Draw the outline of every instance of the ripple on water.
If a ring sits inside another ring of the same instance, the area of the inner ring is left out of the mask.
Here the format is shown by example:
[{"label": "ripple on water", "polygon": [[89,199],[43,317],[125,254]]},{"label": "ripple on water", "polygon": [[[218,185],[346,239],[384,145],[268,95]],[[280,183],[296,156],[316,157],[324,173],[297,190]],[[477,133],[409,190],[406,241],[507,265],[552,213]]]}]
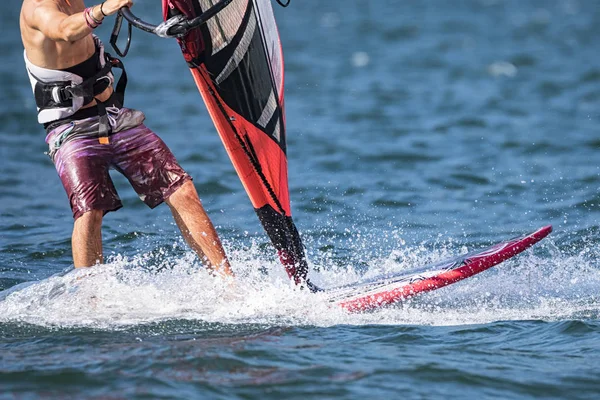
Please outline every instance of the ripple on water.
[{"label": "ripple on water", "polygon": [[[312,280],[323,286],[349,283],[381,273],[393,273],[483,246],[542,224],[553,223],[556,231],[536,247],[475,277],[378,312],[353,315],[329,307],[320,298],[292,288],[238,181],[176,45],[137,33],[127,62],[131,84],[127,105],[143,110],[202,190],[209,193],[206,204],[217,223],[241,286],[233,290],[213,281],[180,237],[166,206],[149,212],[124,180],[117,181],[127,207],[105,218],[107,264],[92,270],[51,277],[71,265],[70,238],[72,220],[64,192],[49,160],[44,156],[43,129],[35,122],[35,106],[23,64],[17,19],[20,2],[6,2],[2,20],[0,80],[7,99],[0,117],[0,290],[23,283],[20,293],[0,293],[1,388],[12,397],[84,397],[245,398],[394,398],[447,398],[450,392],[469,398],[596,398],[600,390],[597,368],[600,309],[600,210],[598,193],[599,15],[592,1],[512,1],[480,0],[420,2],[349,0],[345,2],[295,2],[288,9],[275,8],[286,58],[286,114],[292,207],[309,256]],[[143,17],[160,20],[160,3],[136,2]],[[110,35],[110,25],[97,30],[104,39]],[[161,68],[148,68],[150,60],[161,60]]]}]

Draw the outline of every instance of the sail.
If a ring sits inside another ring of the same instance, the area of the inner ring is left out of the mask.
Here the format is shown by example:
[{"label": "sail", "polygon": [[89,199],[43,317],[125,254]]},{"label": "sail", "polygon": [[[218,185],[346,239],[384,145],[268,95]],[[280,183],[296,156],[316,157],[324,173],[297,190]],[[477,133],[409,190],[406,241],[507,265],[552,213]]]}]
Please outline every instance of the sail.
[{"label": "sail", "polygon": [[[308,268],[301,239],[292,219],[288,186],[286,131],[284,107],[284,65],[281,44],[270,0],[234,0],[205,24],[190,31],[178,41],[196,84],[223,143],[264,229],[275,247],[288,274],[297,283],[305,282]],[[215,4],[217,0],[163,0],[163,16],[164,20],[182,13],[190,20]]]}]

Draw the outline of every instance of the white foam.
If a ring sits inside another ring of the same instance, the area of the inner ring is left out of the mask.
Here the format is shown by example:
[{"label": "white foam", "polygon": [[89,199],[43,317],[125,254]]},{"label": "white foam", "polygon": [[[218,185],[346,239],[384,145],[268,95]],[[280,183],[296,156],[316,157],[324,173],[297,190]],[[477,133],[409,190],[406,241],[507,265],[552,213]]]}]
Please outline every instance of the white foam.
[{"label": "white foam", "polygon": [[[53,276],[10,293],[0,303],[0,322],[24,322],[46,326],[106,328],[110,329],[165,320],[184,319],[231,324],[312,325],[316,326],[377,324],[396,325],[448,325],[479,324],[502,320],[554,320],[595,317],[600,309],[596,293],[600,293],[600,272],[593,264],[589,249],[579,255],[563,256],[552,245],[548,238],[544,247],[539,244],[533,249],[547,253],[542,257],[531,250],[475,277],[439,290],[419,296],[398,306],[365,314],[350,314],[324,300],[324,296],[311,294],[292,285],[277,260],[262,256],[258,245],[245,250],[229,251],[237,276],[234,281],[228,282],[213,277],[197,263],[195,256],[191,253],[179,258],[167,257],[160,266],[148,266],[148,260],[156,255],[144,254],[129,258],[117,256],[104,265]],[[434,262],[468,249],[443,246],[435,250],[419,247],[394,249],[387,256],[368,260],[367,277],[414,267],[425,262]],[[317,285],[331,286],[354,282],[361,277],[352,267],[320,264],[320,273],[310,274]],[[548,249],[555,253],[548,257]]]}]

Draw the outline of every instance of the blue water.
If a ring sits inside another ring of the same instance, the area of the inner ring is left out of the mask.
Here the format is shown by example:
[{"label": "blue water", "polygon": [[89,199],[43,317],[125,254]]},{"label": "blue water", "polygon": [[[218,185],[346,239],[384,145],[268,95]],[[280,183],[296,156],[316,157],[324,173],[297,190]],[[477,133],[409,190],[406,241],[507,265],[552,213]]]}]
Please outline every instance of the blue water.
[{"label": "blue water", "polygon": [[[113,175],[125,208],[105,217],[103,235],[107,265],[65,274],[71,268],[70,239],[72,221],[68,201],[46,152],[43,130],[35,123],[35,108],[24,68],[17,21],[19,2],[6,3],[2,16],[0,80],[4,99],[0,114],[0,289],[27,286],[0,301],[0,398],[247,398],[491,398],[512,399],[547,398],[596,399],[600,393],[600,249],[600,52],[600,3],[593,0],[499,1],[293,0],[288,9],[274,5],[285,52],[289,172],[293,213],[309,254],[312,281],[327,287],[437,261],[552,223],[554,233],[529,251],[476,277],[375,313],[355,315],[328,306],[323,299],[292,287],[272,251],[207,114],[175,42],[136,31],[126,63],[130,77],[127,105],[147,112],[147,125],[159,133],[195,180],[196,187],[225,244],[239,279],[230,286],[211,278],[181,240],[166,205],[149,211],[121,176]],[[146,20],[160,20],[160,6],[151,1],[137,2],[134,10]],[[108,22],[97,32],[107,42],[111,27]]]}]

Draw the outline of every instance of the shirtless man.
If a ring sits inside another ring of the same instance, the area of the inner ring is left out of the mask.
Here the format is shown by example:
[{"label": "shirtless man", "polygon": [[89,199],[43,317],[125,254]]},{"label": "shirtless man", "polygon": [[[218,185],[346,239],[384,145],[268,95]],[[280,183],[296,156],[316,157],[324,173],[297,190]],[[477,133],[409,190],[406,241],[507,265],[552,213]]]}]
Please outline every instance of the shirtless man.
[{"label": "shirtless man", "polygon": [[72,253],[75,267],[87,267],[103,262],[101,230],[102,218],[107,212],[119,209],[122,205],[108,172],[111,167],[125,175],[142,200],[152,209],[163,202],[167,203],[187,243],[211,269],[224,276],[232,274],[226,255],[216,232],[200,201],[190,176],[180,167],[172,153],[161,139],[143,124],[145,117],[142,112],[122,107],[126,79],[121,78],[115,89],[111,67],[122,67],[120,61],[106,56],[101,42],[92,32],[106,17],[116,13],[122,7],[132,7],[132,0],[111,0],[86,8],[83,0],[24,0],[20,16],[21,35],[25,50],[25,61],[38,109],[38,120],[46,129],[50,154],[68,196],[75,221],[72,237]]}]

